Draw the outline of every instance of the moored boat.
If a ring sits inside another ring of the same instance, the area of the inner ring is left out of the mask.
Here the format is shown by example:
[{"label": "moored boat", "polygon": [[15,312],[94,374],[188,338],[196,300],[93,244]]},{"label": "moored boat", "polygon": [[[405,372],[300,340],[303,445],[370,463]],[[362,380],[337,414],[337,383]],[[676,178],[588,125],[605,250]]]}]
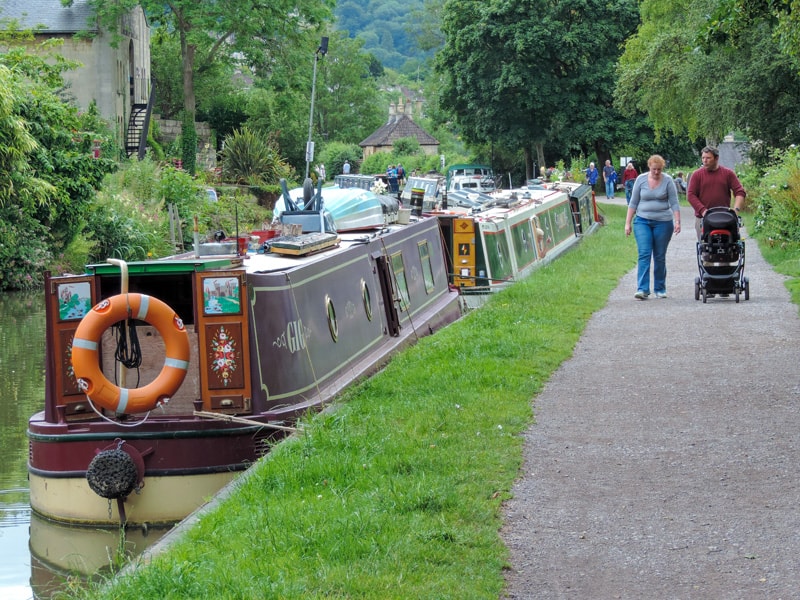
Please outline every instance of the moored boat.
[{"label": "moored boat", "polygon": [[312,211],[287,210],[287,223],[294,223],[304,233],[269,240],[270,252],[203,256],[199,251],[162,260],[88,265],[83,275],[46,276],[47,347],[45,408],[28,420],[30,503],[36,514],[59,522],[101,525],[174,523],[184,518],[264,454],[275,441],[290,433],[299,415],[322,407],[347,385],[379,368],[394,352],[460,317],[458,293],[449,287],[438,220],[431,218],[350,235],[331,231],[320,201]]},{"label": "moored boat", "polygon": [[[583,234],[590,233],[597,222],[593,194],[589,185],[559,182],[551,184],[535,184],[522,189],[500,190],[487,194],[472,192],[449,192],[438,206],[427,213],[438,217],[443,230],[452,283],[469,299],[498,290],[528,275],[533,269],[553,259],[576,243]],[[468,300],[467,306],[476,304]]]},{"label": "moored boat", "polygon": [[496,190],[498,186],[492,168],[487,165],[473,164],[456,164],[449,167],[445,177],[447,192],[464,191],[490,193]]}]

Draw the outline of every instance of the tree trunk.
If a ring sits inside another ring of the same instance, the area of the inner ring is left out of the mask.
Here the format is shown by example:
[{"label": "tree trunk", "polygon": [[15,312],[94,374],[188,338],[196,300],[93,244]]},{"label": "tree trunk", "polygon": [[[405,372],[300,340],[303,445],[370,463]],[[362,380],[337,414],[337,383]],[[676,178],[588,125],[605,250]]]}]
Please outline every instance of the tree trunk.
[{"label": "tree trunk", "polygon": [[535,148],[537,157],[537,161],[539,168],[539,172],[533,174],[533,177],[540,177],[544,178],[546,170],[546,165],[544,151],[544,142],[540,141],[535,143]]},{"label": "tree trunk", "polygon": [[196,101],[193,80],[193,72],[196,48],[195,44],[190,44],[187,39],[187,32],[181,28],[180,35],[182,58],[182,70],[184,94],[184,109],[182,133],[182,158],[183,168],[194,176],[196,169],[196,132],[195,127]]},{"label": "tree trunk", "polygon": [[525,172],[526,181],[532,178],[531,175],[533,168],[533,161],[531,149],[526,146],[524,150]]}]

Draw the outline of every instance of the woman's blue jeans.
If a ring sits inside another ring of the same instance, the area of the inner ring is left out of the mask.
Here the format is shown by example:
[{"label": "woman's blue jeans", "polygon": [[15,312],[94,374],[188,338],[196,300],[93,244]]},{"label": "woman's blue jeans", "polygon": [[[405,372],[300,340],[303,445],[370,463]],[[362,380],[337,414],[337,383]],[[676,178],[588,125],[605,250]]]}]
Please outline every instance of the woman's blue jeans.
[{"label": "woman's blue jeans", "polygon": [[634,186],[635,180],[630,179],[625,182],[625,186],[626,202],[629,206],[630,203],[632,192]]},{"label": "woman's blue jeans", "polygon": [[674,231],[673,220],[664,221],[652,220],[636,216],[633,223],[633,230],[638,249],[638,269],[637,290],[650,294],[650,279],[651,259],[653,266],[653,292],[658,293],[666,293],[666,255],[668,246]]}]

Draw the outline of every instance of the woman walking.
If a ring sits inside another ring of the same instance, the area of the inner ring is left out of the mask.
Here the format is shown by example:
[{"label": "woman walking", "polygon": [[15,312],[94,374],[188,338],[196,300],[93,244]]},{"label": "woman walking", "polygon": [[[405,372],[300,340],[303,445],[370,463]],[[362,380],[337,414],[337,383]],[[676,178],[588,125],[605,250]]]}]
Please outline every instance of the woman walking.
[{"label": "woman walking", "polygon": [[652,155],[648,160],[648,172],[637,177],[633,187],[625,224],[625,233],[627,237],[633,229],[638,249],[637,290],[634,297],[642,301],[649,297],[651,288],[650,282],[651,260],[653,269],[653,288],[656,298],[666,298],[666,252],[673,233],[677,234],[681,231],[680,210],[676,189],[673,179],[663,172],[666,162],[660,155]]},{"label": "woman walking", "polygon": [[627,165],[623,173],[622,182],[625,190],[626,198],[626,204],[630,206],[630,201],[634,183],[639,174],[631,160]]}]

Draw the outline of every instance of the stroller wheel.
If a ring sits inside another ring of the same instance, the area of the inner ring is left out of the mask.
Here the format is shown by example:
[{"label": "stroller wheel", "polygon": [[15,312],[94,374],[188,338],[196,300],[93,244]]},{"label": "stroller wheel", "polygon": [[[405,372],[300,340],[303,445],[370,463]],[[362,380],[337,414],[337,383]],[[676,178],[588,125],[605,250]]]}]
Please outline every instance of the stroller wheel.
[{"label": "stroller wheel", "polygon": [[749,278],[745,277],[744,280],[744,299],[749,301],[750,293]]},{"label": "stroller wheel", "polygon": [[735,302],[738,303],[740,302],[740,288],[737,286],[735,290]]},{"label": "stroller wheel", "polygon": [[702,288],[702,301],[703,303],[707,303],[707,292],[706,288]]},{"label": "stroller wheel", "polygon": [[696,276],[695,280],[694,295],[695,300],[699,300],[700,296],[700,278]]}]

